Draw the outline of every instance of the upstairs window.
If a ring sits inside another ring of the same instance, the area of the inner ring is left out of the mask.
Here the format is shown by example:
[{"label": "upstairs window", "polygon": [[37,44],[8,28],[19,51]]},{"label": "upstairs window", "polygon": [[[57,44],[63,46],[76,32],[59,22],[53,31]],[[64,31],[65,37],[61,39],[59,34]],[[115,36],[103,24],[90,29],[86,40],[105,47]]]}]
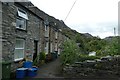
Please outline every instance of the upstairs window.
[{"label": "upstairs window", "polygon": [[18,16],[27,20],[28,20],[28,16],[26,12],[24,10],[20,9],[18,9]]},{"label": "upstairs window", "polygon": [[17,28],[21,29],[26,30],[26,23],[28,19],[28,15],[27,14],[24,10],[18,9],[17,14],[16,27]]},{"label": "upstairs window", "polygon": [[21,29],[26,30],[26,20],[22,18],[17,18],[16,24],[16,28],[17,28]]}]

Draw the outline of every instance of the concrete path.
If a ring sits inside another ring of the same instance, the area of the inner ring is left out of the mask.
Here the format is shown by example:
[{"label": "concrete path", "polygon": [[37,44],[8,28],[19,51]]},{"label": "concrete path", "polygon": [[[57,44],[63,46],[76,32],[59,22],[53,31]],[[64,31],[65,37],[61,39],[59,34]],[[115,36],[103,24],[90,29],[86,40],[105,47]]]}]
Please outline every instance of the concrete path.
[{"label": "concrete path", "polygon": [[62,68],[61,65],[60,60],[58,57],[57,59],[49,63],[43,65],[39,68],[37,76],[33,78],[63,78],[62,74],[61,73]]}]

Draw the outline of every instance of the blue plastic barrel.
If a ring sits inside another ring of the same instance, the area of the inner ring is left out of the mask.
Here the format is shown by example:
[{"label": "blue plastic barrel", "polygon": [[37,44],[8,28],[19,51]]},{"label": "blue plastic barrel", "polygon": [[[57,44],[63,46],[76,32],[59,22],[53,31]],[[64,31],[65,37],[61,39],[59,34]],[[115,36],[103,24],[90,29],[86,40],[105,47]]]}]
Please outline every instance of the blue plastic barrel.
[{"label": "blue plastic barrel", "polygon": [[24,78],[26,75],[27,68],[18,68],[16,71],[16,78]]},{"label": "blue plastic barrel", "polygon": [[27,74],[29,77],[33,77],[37,75],[37,70],[39,69],[35,68],[30,68],[29,70],[28,68]]},{"label": "blue plastic barrel", "polygon": [[26,68],[32,68],[32,62],[31,61],[27,61],[23,63],[23,67]]}]

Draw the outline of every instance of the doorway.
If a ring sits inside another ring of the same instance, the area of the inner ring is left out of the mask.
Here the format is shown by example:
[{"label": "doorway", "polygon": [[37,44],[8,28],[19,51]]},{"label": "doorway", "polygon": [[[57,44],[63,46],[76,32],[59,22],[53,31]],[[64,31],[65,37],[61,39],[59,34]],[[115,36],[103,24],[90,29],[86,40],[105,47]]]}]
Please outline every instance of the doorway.
[{"label": "doorway", "polygon": [[37,49],[38,51],[38,41],[35,40],[34,43],[34,51],[33,58],[33,62],[35,60],[37,56],[37,51],[38,53]]}]

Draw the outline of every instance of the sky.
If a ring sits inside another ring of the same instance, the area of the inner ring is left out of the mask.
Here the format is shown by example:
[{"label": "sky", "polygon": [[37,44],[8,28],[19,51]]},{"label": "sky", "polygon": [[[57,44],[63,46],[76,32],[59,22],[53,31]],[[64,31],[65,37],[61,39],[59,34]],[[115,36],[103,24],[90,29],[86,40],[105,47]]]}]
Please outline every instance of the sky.
[{"label": "sky", "polygon": [[[104,38],[110,36],[114,36],[114,26],[116,29],[116,35],[118,35],[118,3],[120,0],[30,0],[31,2],[41,10],[52,16],[56,18],[56,19],[63,20],[67,26],[81,33],[89,33],[93,35],[94,36],[99,36],[100,38]],[[69,15],[65,21],[65,19],[72,6],[75,1],[77,1],[76,2]]]}]

